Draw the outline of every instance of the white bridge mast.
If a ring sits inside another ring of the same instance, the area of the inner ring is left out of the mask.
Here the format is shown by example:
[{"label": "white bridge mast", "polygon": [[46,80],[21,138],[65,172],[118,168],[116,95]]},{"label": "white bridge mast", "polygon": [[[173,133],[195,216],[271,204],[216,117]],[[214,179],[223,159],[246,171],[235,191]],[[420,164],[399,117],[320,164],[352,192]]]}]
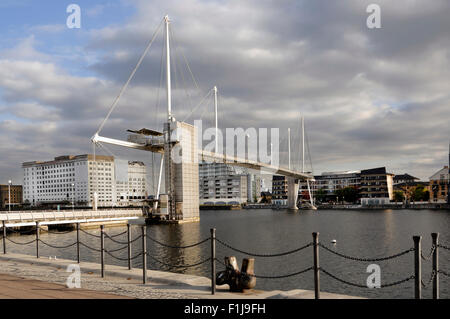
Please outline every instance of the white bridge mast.
[{"label": "white bridge mast", "polygon": [[171,80],[170,59],[170,54],[169,27],[170,21],[168,15],[164,16],[166,31],[166,69],[167,91],[167,112],[169,123],[171,120],[172,115],[171,112]]}]

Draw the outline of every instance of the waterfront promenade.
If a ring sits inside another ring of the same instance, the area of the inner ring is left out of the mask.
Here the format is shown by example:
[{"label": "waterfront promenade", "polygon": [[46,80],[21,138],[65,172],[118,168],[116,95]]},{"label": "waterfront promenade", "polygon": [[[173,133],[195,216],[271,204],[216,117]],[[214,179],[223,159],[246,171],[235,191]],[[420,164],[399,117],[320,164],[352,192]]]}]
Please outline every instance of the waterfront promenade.
[{"label": "waterfront promenade", "polygon": [[[296,289],[287,291],[275,290],[269,291],[253,290],[243,293],[230,293],[227,285],[217,287],[216,295],[211,295],[210,289],[211,281],[205,277],[152,270],[148,270],[148,284],[142,285],[142,269],[135,269],[129,270],[125,267],[107,265],[106,278],[101,278],[100,273],[101,268],[99,264],[86,262],[80,262],[81,276],[81,289],[74,288],[70,289],[64,287],[70,273],[66,271],[68,264],[76,264],[73,260],[40,258],[19,254],[9,253],[5,255],[0,255],[0,298],[69,298],[104,299],[121,297],[126,298],[151,299],[284,299],[288,298],[295,299],[314,299],[314,291]],[[325,299],[353,299],[358,297],[322,292],[321,297]]]}]

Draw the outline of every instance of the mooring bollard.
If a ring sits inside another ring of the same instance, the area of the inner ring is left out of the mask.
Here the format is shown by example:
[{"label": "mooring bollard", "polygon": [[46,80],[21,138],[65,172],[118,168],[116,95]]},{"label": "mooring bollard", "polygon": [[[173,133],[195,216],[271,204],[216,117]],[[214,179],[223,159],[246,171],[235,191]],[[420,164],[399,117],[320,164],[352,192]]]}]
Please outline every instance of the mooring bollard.
[{"label": "mooring bollard", "polygon": [[6,254],[6,225],[5,221],[2,221],[3,231],[2,230],[3,244],[3,253]]},{"label": "mooring bollard", "polygon": [[130,224],[127,224],[127,236],[128,254],[128,269],[130,270],[132,269],[131,256],[131,239]]},{"label": "mooring bollard", "polygon": [[76,227],[76,231],[77,245],[77,262],[80,263],[80,223],[78,222]]},{"label": "mooring bollard", "polygon": [[314,232],[312,233],[313,239],[313,246],[314,266],[314,281],[315,295],[315,299],[320,299],[320,278],[319,257],[319,234],[318,232]]},{"label": "mooring bollard", "polygon": [[415,299],[421,299],[421,252],[422,254],[421,247],[421,236],[413,236],[414,246],[414,254],[415,276]]},{"label": "mooring bollard", "polygon": [[438,249],[438,245],[439,233],[433,233],[431,234],[432,238],[432,245],[434,246],[433,257],[432,265],[434,274],[433,283],[433,299],[439,299],[439,265],[438,261],[439,261]]},{"label": "mooring bollard", "polygon": [[104,252],[105,251],[104,244],[104,225],[102,225],[100,226],[101,230],[101,234],[100,238],[101,242],[101,277],[103,278],[105,277],[105,273]]},{"label": "mooring bollard", "polygon": [[216,234],[216,230],[217,229],[214,228],[210,229],[211,235],[211,294],[214,295],[216,291],[216,248],[215,244]]},{"label": "mooring bollard", "polygon": [[142,226],[142,253],[143,259],[142,258],[143,267],[142,265],[143,273],[143,284],[146,284],[147,280],[147,256],[146,237],[146,225]]},{"label": "mooring bollard", "polygon": [[39,241],[40,229],[39,222],[36,222],[36,258],[39,258]]}]

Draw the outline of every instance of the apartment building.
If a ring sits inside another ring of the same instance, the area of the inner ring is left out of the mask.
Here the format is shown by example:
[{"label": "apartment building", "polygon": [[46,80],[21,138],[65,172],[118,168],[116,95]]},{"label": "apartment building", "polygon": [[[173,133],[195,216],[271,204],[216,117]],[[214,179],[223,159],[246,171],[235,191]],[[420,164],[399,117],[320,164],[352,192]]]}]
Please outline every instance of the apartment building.
[{"label": "apartment building", "polygon": [[261,193],[262,181],[261,177],[255,174],[248,174],[247,177],[247,194],[248,202],[251,203],[258,203],[261,199]]},{"label": "apartment building", "polygon": [[23,189],[22,185],[16,185],[12,184],[10,185],[6,184],[4,185],[0,185],[0,208],[4,209],[8,209],[9,207],[14,208],[14,206],[18,206],[22,205],[23,193]]},{"label": "apartment building", "polygon": [[231,166],[221,163],[209,163],[203,162],[199,164],[199,186],[200,204],[214,204],[218,203],[223,204],[242,204],[248,202],[248,178],[246,174]]},{"label": "apartment building", "polygon": [[372,169],[362,170],[360,174],[361,182],[360,192],[361,198],[361,203],[363,206],[372,205],[380,205],[389,204],[393,197],[393,178],[394,174],[388,173],[385,167],[380,167]]},{"label": "apartment building", "polygon": [[432,202],[443,203],[447,202],[448,198],[449,190],[449,180],[450,176],[449,171],[449,166],[445,166],[438,171],[429,178],[430,196],[430,201]]},{"label": "apartment building", "polygon": [[118,206],[139,205],[148,197],[146,182],[147,173],[145,164],[140,161],[117,160],[116,158],[115,163],[116,180],[115,178],[116,192],[116,201]]},{"label": "apartment building", "polygon": [[288,194],[287,191],[288,187],[287,178],[286,176],[274,175],[273,174],[272,181],[272,204],[279,205],[287,205]]}]

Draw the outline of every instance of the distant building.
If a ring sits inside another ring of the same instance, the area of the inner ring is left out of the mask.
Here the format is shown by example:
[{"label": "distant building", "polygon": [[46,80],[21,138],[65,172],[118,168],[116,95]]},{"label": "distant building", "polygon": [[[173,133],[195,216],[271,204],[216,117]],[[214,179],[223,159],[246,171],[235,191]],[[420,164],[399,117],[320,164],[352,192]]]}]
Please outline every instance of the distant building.
[{"label": "distant building", "polygon": [[279,205],[287,205],[288,195],[287,191],[288,187],[287,178],[286,176],[274,175],[273,174],[272,181],[272,204]]},{"label": "distant building", "polygon": [[[22,205],[23,192],[23,188],[22,185],[11,185],[5,184],[7,185],[0,185],[0,207],[3,209],[7,209],[10,205],[12,209],[14,206],[18,206]],[[8,201],[11,200],[11,202]]]},{"label": "distant building", "polygon": [[[125,166],[117,166],[113,156],[96,155],[95,160],[93,155],[89,154],[82,155],[69,155],[56,157],[51,161],[36,161],[23,163],[23,196],[24,202],[33,206],[38,205],[54,205],[59,204],[66,205],[72,203],[83,206],[93,206],[94,200],[94,193],[97,193],[97,206],[116,206],[119,198],[120,205],[129,204],[139,198],[145,198],[145,188],[146,172],[143,168],[139,173],[134,171],[135,165],[142,169],[143,163],[129,162],[125,161]],[[121,183],[116,185],[116,170],[119,175],[117,180]],[[128,202],[120,201],[121,196],[125,197]],[[116,192],[119,187],[119,194]],[[124,180],[126,184],[121,184]]]},{"label": "distant building", "polygon": [[262,191],[261,194],[261,199],[260,203],[262,203],[271,204],[272,202],[272,196],[271,192],[266,191]]},{"label": "distant building", "polygon": [[360,176],[361,178],[361,188],[360,186],[361,203],[363,206],[370,205],[378,205],[389,204],[393,197],[393,178],[394,174],[388,173],[387,174],[385,166],[373,169],[361,170]]},{"label": "distant building", "polygon": [[406,173],[405,174],[397,175],[396,174],[393,178],[393,183],[394,185],[404,183],[408,184],[409,183],[414,183],[414,182],[419,180],[419,178],[412,176]]},{"label": "distant building", "polygon": [[199,164],[199,186],[200,204],[242,204],[248,202],[248,179],[247,174],[240,172],[233,167],[222,163],[211,163],[203,162]]},{"label": "distant building", "polygon": [[247,177],[247,194],[248,202],[251,203],[257,203],[260,201],[261,197],[261,193],[262,181],[260,176],[253,174],[248,174]]},{"label": "distant building", "polygon": [[433,202],[447,202],[448,198],[449,186],[449,166],[445,166],[438,171],[429,178],[430,182],[430,200]]},{"label": "distant building", "polygon": [[338,172],[325,172],[318,176],[313,177],[315,178],[314,186],[314,190],[322,189],[329,195],[335,195],[336,190],[345,188],[350,187],[359,188],[361,183],[360,171],[342,171]]},{"label": "distant building", "polygon": [[138,161],[115,160],[115,169],[116,201],[118,206],[139,205],[148,195],[146,185],[146,177],[147,173],[145,163]]}]

